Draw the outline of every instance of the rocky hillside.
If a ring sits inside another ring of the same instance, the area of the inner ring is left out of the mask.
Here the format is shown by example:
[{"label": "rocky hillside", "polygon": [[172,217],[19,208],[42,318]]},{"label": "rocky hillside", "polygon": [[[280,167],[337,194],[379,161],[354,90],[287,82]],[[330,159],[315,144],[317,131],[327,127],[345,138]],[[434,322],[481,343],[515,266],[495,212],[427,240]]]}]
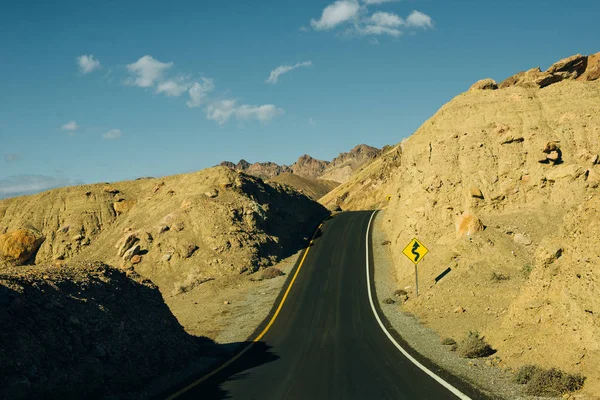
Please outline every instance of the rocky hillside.
[{"label": "rocky hillside", "polygon": [[11,267],[0,270],[0,399],[55,398],[100,398],[108,394],[115,395],[138,389],[143,385],[170,371],[177,369],[193,358],[198,359],[203,353],[202,341],[186,334],[164,302],[155,285],[133,273],[125,273],[101,263],[71,263],[59,267],[51,265]]},{"label": "rocky hillside", "polygon": [[352,173],[357,170],[362,166],[369,163],[378,156],[381,150],[364,144],[360,144],[347,153],[342,153],[330,162],[316,159],[306,154],[299,157],[297,161],[290,166],[280,165],[270,162],[258,162],[251,164],[244,160],[240,160],[237,164],[227,161],[222,162],[220,165],[264,179],[270,179],[281,174],[288,173],[292,173],[297,176],[312,179],[322,179],[342,183],[347,181]]},{"label": "rocky hillside", "polygon": [[267,182],[273,182],[283,184],[290,186],[314,200],[318,200],[339,185],[339,183],[322,179],[314,179],[302,177],[291,173],[283,173],[276,176]]},{"label": "rocky hillside", "polygon": [[[409,298],[402,306],[445,337],[460,339],[470,330],[481,332],[496,350],[502,366],[515,367],[530,363],[582,373],[588,377],[583,392],[592,397],[600,392],[600,257],[598,250],[600,163],[600,57],[599,53],[588,57],[579,55],[562,60],[543,71],[535,69],[517,74],[498,84],[491,79],[480,81],[445,105],[409,138],[395,146],[322,199],[325,204],[339,204],[346,209],[368,209],[384,206],[385,227],[395,261],[399,288],[408,288]],[[414,297],[414,270],[401,251],[414,235],[431,250],[420,266],[421,297]],[[434,279],[448,268],[452,270],[436,284]]]},{"label": "rocky hillside", "polygon": [[286,186],[266,184],[258,179],[220,166],[195,173],[163,178],[61,188],[39,194],[0,201],[0,238],[0,259],[9,264],[36,263],[61,263],[65,261],[99,261],[125,269],[133,269],[159,286],[163,293],[175,293],[189,290],[205,281],[227,275],[255,271],[293,253],[304,244],[303,238],[309,236],[316,222],[323,218],[327,211],[307,197]]},{"label": "rocky hillside", "polygon": [[381,153],[381,150],[364,144],[360,144],[347,153],[342,153],[331,161],[320,176],[319,178],[342,183],[347,182],[354,171],[356,171],[361,167],[370,163]]}]

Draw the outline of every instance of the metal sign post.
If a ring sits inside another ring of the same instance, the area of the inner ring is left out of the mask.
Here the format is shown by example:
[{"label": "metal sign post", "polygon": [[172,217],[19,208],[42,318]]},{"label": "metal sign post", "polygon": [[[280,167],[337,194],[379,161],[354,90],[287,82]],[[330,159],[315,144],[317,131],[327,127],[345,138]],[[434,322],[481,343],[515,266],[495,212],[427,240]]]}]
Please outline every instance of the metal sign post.
[{"label": "metal sign post", "polygon": [[418,287],[418,270],[417,265],[424,257],[428,253],[428,249],[420,242],[414,237],[404,249],[403,254],[413,263],[415,267],[415,282],[416,296],[420,295],[419,294]]}]

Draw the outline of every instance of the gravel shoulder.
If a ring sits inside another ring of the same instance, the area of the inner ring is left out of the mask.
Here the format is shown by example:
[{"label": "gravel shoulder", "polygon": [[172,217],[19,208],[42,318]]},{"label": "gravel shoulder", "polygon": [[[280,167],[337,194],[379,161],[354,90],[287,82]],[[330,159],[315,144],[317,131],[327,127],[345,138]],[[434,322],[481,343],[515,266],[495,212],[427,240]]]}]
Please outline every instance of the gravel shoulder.
[{"label": "gravel shoulder", "polygon": [[[508,369],[504,369],[493,365],[495,356],[470,360],[461,358],[447,346],[441,345],[441,339],[437,333],[420,322],[415,316],[403,311],[401,303],[394,293],[399,288],[397,282],[389,244],[383,245],[388,240],[382,228],[382,223],[385,218],[385,209],[376,215],[372,232],[373,253],[374,261],[374,277],[377,300],[383,313],[395,331],[411,346],[413,350],[431,361],[438,366],[465,381],[494,399],[533,399],[537,397],[522,395],[520,385],[512,382],[512,372]],[[395,304],[384,304],[383,299],[395,299]]]}]

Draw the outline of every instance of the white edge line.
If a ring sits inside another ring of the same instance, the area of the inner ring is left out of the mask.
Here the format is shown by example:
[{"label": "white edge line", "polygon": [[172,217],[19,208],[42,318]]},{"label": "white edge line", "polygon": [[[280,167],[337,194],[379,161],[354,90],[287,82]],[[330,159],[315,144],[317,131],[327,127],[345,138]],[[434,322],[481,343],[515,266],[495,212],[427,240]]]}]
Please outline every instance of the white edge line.
[{"label": "white edge line", "polygon": [[381,320],[376,310],[373,300],[370,281],[369,252],[369,234],[372,221],[377,211],[374,211],[369,220],[366,236],[366,267],[367,279],[368,295],[372,310],[382,330],[399,351],[410,361],[424,372],[443,386],[460,399],[463,400],[472,400],[468,396],[459,391],[459,390],[427,368],[414,358],[401,346],[396,341],[387,330]]}]

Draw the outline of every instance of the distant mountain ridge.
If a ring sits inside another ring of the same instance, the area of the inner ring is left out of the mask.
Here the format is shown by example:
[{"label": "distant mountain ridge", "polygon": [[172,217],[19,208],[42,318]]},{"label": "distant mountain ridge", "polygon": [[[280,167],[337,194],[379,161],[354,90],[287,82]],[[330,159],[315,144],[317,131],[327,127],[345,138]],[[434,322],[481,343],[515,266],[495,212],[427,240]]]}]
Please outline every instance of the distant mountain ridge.
[{"label": "distant mountain ridge", "polygon": [[381,153],[380,149],[364,144],[359,144],[348,152],[340,154],[330,162],[316,159],[306,154],[300,156],[296,162],[291,165],[281,165],[271,162],[260,162],[250,163],[243,159],[236,164],[229,161],[223,161],[220,165],[267,180],[285,173],[290,173],[304,178],[317,179],[325,179],[340,183],[345,183],[353,172],[368,162],[374,159]]}]

